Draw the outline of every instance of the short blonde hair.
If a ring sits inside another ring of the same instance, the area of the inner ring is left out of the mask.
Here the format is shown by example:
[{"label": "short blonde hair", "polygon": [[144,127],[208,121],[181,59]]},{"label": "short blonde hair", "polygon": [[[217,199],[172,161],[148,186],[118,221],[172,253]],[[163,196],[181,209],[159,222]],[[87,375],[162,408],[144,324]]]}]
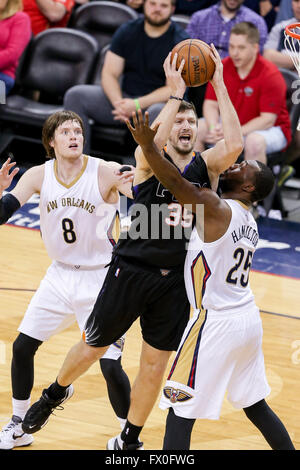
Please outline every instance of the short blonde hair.
[{"label": "short blonde hair", "polygon": [[23,4],[22,0],[8,0],[5,9],[0,14],[0,20],[3,20],[12,16],[19,11],[23,10]]},{"label": "short blonde hair", "polygon": [[241,35],[242,35],[246,36],[249,43],[254,44],[259,44],[260,38],[260,34],[258,29],[253,23],[249,22],[242,22],[235,24],[232,28],[230,34]]}]

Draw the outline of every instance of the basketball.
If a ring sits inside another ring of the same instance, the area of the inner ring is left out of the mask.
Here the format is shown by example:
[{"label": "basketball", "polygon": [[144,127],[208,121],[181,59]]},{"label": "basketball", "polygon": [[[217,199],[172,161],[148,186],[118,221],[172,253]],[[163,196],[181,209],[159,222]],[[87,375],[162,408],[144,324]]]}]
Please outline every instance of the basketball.
[{"label": "basketball", "polygon": [[213,76],[215,69],[215,64],[213,60],[210,56],[211,47],[203,41],[196,39],[187,39],[177,44],[172,50],[171,61],[176,53],[178,54],[176,68],[178,69],[182,60],[185,59],[185,63],[182,72],[182,76],[185,82],[188,87],[196,87],[207,83]]}]

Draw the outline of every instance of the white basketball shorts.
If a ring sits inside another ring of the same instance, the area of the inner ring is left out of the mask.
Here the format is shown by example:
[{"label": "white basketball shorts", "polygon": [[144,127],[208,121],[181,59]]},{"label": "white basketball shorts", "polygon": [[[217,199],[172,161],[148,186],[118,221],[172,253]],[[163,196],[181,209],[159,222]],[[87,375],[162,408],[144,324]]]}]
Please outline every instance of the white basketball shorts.
[{"label": "white basketball shorts", "polygon": [[[77,320],[80,331],[83,331],[86,321],[92,310],[97,297],[104,281],[107,272],[107,268],[101,267],[98,269],[86,269],[68,265],[54,261],[48,269],[45,276],[42,280],[39,287],[32,298],[22,321],[18,329],[22,333],[41,341],[46,341],[52,336],[62,331],[70,326]],[[125,337],[123,337],[114,344],[110,346],[103,357],[117,360],[121,356]]]},{"label": "white basketball shorts", "polygon": [[236,408],[241,409],[252,405],[266,397],[270,392],[265,373],[264,358],[262,350],[262,326],[259,309],[251,304],[245,311],[232,314],[221,312],[201,311],[197,310],[187,325],[164,388],[160,402],[160,408],[165,409],[172,407],[177,416],[196,419],[219,419],[223,400],[227,390],[227,399]]}]

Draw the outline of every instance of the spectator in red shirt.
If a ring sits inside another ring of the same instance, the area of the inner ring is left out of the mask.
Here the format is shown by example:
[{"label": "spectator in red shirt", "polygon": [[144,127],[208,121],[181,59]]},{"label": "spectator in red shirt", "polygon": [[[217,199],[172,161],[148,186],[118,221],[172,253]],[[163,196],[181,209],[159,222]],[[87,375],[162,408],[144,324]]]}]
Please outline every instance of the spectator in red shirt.
[{"label": "spectator in red shirt", "polygon": [[30,40],[31,34],[30,20],[27,14],[21,11],[22,9],[22,0],[0,0],[0,79],[5,85],[6,96],[9,93],[13,86],[15,81],[15,74],[19,59],[22,53]]},{"label": "spectator in red shirt", "polygon": [[[229,41],[229,56],[223,60],[224,80],[230,97],[239,117],[245,142],[244,155],[245,160],[255,159],[267,163],[267,153],[277,152],[285,149],[291,140],[291,129],[289,115],[286,104],[286,87],[285,80],[276,66],[259,54],[259,33],[257,29],[252,23],[242,22],[232,28]],[[196,150],[203,151],[206,144],[214,144],[223,137],[222,127],[217,100],[211,85],[207,87],[203,109],[203,118],[199,120],[199,124]]]},{"label": "spectator in red shirt", "polygon": [[[64,27],[66,26],[72,11],[75,4],[75,0],[23,0],[24,11],[27,12],[31,19],[32,31],[34,35],[35,35],[51,27]],[[84,3],[89,0],[82,0],[77,3]]]}]

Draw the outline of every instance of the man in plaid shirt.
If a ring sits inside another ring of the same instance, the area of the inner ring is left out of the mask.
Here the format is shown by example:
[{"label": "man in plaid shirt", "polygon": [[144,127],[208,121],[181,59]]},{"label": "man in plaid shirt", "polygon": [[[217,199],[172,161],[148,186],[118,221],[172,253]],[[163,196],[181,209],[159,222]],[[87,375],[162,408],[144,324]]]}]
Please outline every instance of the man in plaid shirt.
[{"label": "man in plaid shirt", "polygon": [[247,21],[253,23],[259,31],[260,35],[260,50],[263,51],[263,47],[267,37],[268,32],[266,24],[262,17],[250,9],[242,5],[244,0],[221,0],[217,4],[193,14],[186,30],[191,38],[199,39],[204,41],[209,44],[213,43],[218,51],[222,59],[228,56],[228,45],[230,32],[233,26],[238,23]]}]

